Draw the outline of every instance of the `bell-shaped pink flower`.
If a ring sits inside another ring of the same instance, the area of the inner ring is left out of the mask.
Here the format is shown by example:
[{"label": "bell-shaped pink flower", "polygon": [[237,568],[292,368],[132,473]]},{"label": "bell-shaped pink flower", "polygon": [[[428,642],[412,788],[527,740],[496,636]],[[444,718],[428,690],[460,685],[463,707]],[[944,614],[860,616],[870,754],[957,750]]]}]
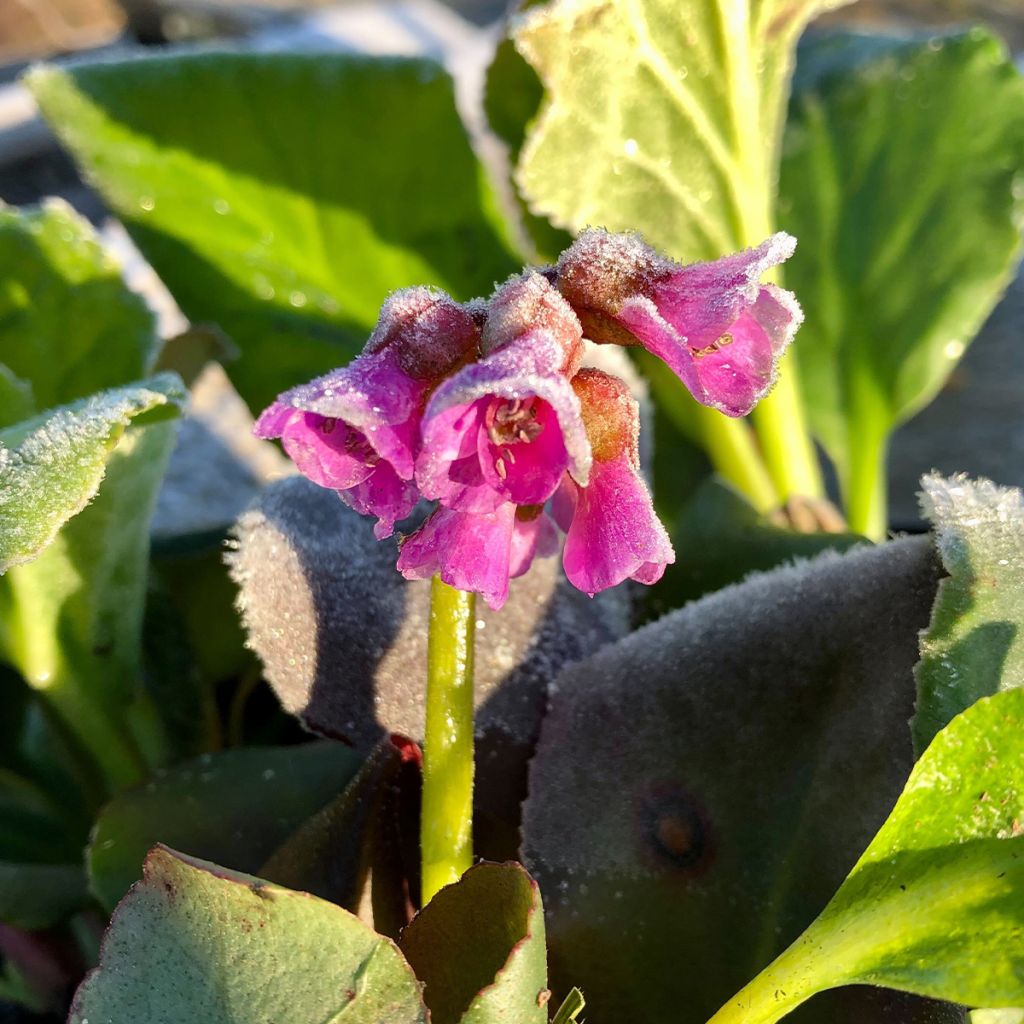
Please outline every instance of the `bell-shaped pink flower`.
[{"label": "bell-shaped pink flower", "polygon": [[668,535],[655,514],[648,489],[640,474],[638,452],[639,414],[637,405],[622,380],[601,371],[584,369],[574,378],[573,386],[580,398],[594,457],[589,482],[584,486],[566,477],[553,503],[554,518],[567,533],[562,563],[569,582],[591,596],[629,578],[644,584],[654,584],[676,558]]},{"label": "bell-shaped pink flower", "polygon": [[529,569],[534,557],[553,554],[557,546],[557,531],[540,507],[518,509],[509,502],[488,513],[468,513],[439,506],[417,531],[402,541],[397,568],[408,579],[426,579],[438,573],[445,583],[462,590],[479,593],[492,609],[498,610],[508,598],[510,579],[522,575]]},{"label": "bell-shaped pink flower", "polygon": [[319,485],[335,489],[344,501],[361,513],[378,517],[375,532],[379,539],[391,535],[395,522],[410,514],[419,496],[414,482],[415,459],[419,448],[421,418],[427,395],[438,380],[477,353],[480,332],[471,314],[445,294],[424,288],[410,288],[395,293],[385,302],[377,325],[362,354],[345,367],[284,393],[260,416],[253,431],[262,438],[280,437],[285,450],[302,473]]},{"label": "bell-shaped pink flower", "polygon": [[779,357],[792,339],[803,317],[793,293],[770,284],[760,284],[761,276],[790,257],[796,244],[792,236],[779,232],[757,247],[710,262],[682,266],[660,255],[637,236],[588,230],[559,258],[557,284],[582,320],[587,336],[598,343],[639,344],[664,361],[675,372],[698,401],[731,416],[745,416],[774,384]]},{"label": "bell-shaped pink flower", "polygon": [[540,505],[552,496],[566,470],[576,479],[586,483],[591,457],[577,397],[566,377],[578,364],[582,341],[580,324],[565,301],[541,274],[530,273],[505,285],[491,301],[482,337],[483,359],[464,367],[438,387],[428,403],[422,426],[423,443],[416,465],[416,479],[423,495],[460,512],[483,514],[495,513],[503,504]]}]

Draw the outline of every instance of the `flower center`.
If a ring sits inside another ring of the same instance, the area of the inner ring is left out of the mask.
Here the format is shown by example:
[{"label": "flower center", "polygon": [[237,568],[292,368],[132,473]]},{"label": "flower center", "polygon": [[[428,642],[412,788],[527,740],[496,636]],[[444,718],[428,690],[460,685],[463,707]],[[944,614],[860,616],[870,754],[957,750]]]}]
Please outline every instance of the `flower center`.
[{"label": "flower center", "polygon": [[517,399],[509,401],[501,400],[493,404],[488,411],[486,426],[489,438],[494,445],[498,446],[501,450],[495,461],[495,471],[502,480],[506,479],[509,465],[515,465],[515,455],[512,447],[519,444],[528,444],[536,439],[543,431],[543,425],[537,420],[538,412],[537,399],[531,398],[526,400]]},{"label": "flower center", "polygon": [[692,355],[696,358],[701,358],[712,354],[733,343],[734,339],[732,333],[725,333],[717,339],[706,346],[702,348],[691,348]]}]

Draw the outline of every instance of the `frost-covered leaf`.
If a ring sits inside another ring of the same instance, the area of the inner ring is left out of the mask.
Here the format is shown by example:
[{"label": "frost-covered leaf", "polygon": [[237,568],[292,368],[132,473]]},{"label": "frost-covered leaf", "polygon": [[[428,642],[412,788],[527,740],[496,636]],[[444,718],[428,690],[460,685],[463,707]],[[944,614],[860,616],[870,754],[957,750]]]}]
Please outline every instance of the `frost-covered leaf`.
[{"label": "frost-covered leaf", "polygon": [[729,1019],[775,1020],[816,992],[837,986],[860,983],[890,987],[970,1006],[1012,1007],[1024,1001],[1024,741],[1024,690],[1015,689],[981,699],[941,731],[917,763],[894,810],[827,907],[799,939],[742,992],[728,1002]]},{"label": "frost-covered leaf", "polygon": [[558,0],[524,15],[513,33],[518,47],[539,74],[547,95],[522,151],[517,179],[535,212],[546,214],[558,225],[575,231],[591,223],[614,231],[638,230],[656,247],[685,260],[712,258],[761,240],[770,233],[770,190],[795,42],[808,20],[821,10],[841,5],[841,0]]},{"label": "frost-covered leaf", "polygon": [[146,422],[176,416],[185,403],[185,393],[177,376],[166,374],[138,384],[110,390],[0,431],[0,573],[36,557],[68,519],[81,512],[99,489],[109,457],[133,420],[146,416]]},{"label": "frost-covered leaf", "polygon": [[[556,680],[531,769],[523,820],[524,861],[545,894],[553,987],[558,992],[579,984],[594,1020],[642,1020],[649,1024],[699,1024],[801,932],[827,902],[891,809],[914,762],[907,721],[913,706],[917,634],[927,621],[941,571],[928,538],[916,538],[819,557],[795,567],[774,570],[690,604],[565,670]],[[886,1019],[885,1007],[845,996],[820,1007],[816,1020],[859,1024]],[[914,1009],[905,1007],[899,1020],[916,1020]]]},{"label": "frost-covered leaf", "polygon": [[[62,200],[50,199],[40,208],[20,210],[0,207],[0,427],[91,394],[139,379],[151,372],[157,346],[154,317],[141,298],[128,289],[115,262],[103,250],[90,224]],[[4,368],[27,386],[29,403],[13,410],[4,400]]]},{"label": "frost-covered leaf", "polygon": [[549,1019],[544,921],[539,888],[520,865],[481,862],[468,870],[459,881],[441,889],[403,932],[399,945],[424,987],[423,995],[434,1024],[544,1024]]},{"label": "frost-covered leaf", "polygon": [[35,70],[27,79],[47,118],[119,216],[189,318],[219,323],[243,352],[230,371],[241,393],[254,409],[262,408],[280,391],[347,361],[363,345],[385,296],[396,287],[423,284],[441,286],[462,299],[486,292],[516,268],[490,186],[469,145],[454,105],[452,82],[437,65],[422,60],[376,59],[334,53],[309,55],[226,52],[165,55],[154,59],[105,62]]},{"label": "frost-covered leaf", "polygon": [[0,550],[6,574],[0,581],[0,616],[6,627],[0,635],[0,657],[14,665],[98,767],[109,785],[135,782],[149,765],[167,753],[155,711],[143,691],[140,670],[140,646],[148,564],[148,521],[174,436],[173,425],[165,420],[179,412],[186,398],[177,377],[166,374],[144,383],[105,392],[0,433]]},{"label": "frost-covered leaf", "polygon": [[812,428],[838,465],[849,499],[856,501],[865,477],[871,486],[888,432],[932,399],[1010,280],[1019,252],[1024,203],[1024,83],[1000,42],[980,30],[932,41],[880,40],[874,37],[826,37],[806,49],[806,74],[798,72],[782,162],[780,221],[801,240],[785,278],[799,297],[807,317],[801,332],[800,369]]},{"label": "frost-covered leaf", "polygon": [[[240,588],[239,602],[251,645],[263,662],[265,674],[285,708],[317,732],[347,738],[367,750],[386,733],[397,732],[416,739],[422,737],[430,581],[408,582],[396,572],[396,542],[376,542],[371,521],[347,508],[334,493],[296,476],[267,486],[256,505],[239,519],[237,551],[230,556],[232,573]],[[500,613],[479,609],[475,687],[478,739],[477,826],[503,830],[502,846],[485,849],[493,857],[513,856],[518,842],[515,829],[527,761],[544,711],[547,685],[560,668],[623,634],[628,627],[628,607],[621,591],[593,601],[567,584],[557,559],[539,560],[525,577],[513,582],[510,599]]]},{"label": "frost-covered leaf", "polygon": [[102,811],[96,823],[87,854],[91,888],[106,910],[112,908],[140,876],[147,851],[157,843],[172,845],[193,856],[213,860],[235,870],[256,872],[297,826],[343,791],[358,769],[361,758],[343,744],[326,742],[278,748],[246,748],[205,755],[170,768],[145,784],[119,794]]},{"label": "frost-covered leaf", "polygon": [[930,625],[921,637],[921,659],[915,670],[918,686],[918,702],[911,726],[917,751],[924,751],[936,733],[978,699],[1008,688],[1024,686],[1024,500],[1019,489],[1001,488],[984,479],[974,482],[962,476],[947,479],[932,474],[923,479],[923,513],[934,524],[939,553],[949,576],[940,583]]},{"label": "frost-covered leaf", "polygon": [[143,880],[119,904],[103,943],[99,967],[87,977],[75,997],[68,1024],[102,1021],[142,1024],[266,1024],[426,1024],[427,1017],[415,976],[392,942],[376,934],[344,910],[321,900],[158,847],[147,856]]}]

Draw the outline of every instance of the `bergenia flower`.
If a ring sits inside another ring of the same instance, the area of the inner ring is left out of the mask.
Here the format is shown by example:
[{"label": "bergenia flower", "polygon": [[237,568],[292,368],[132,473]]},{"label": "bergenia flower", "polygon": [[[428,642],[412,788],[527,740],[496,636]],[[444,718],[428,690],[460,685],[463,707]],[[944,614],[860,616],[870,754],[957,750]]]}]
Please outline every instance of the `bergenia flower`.
[{"label": "bergenia flower", "polygon": [[492,609],[499,609],[508,598],[510,579],[523,575],[537,556],[550,556],[557,548],[557,531],[540,506],[517,507],[508,501],[489,513],[468,513],[439,506],[416,532],[402,541],[397,569],[408,579],[426,579],[438,573],[444,582],[459,589],[479,593]]},{"label": "bergenia flower", "polygon": [[757,247],[710,262],[682,266],[662,256],[637,236],[588,230],[558,259],[557,284],[581,318],[587,337],[600,343],[639,344],[669,365],[698,401],[731,416],[745,416],[774,384],[779,358],[802,321],[802,312],[792,293],[770,284],[760,284],[761,276],[790,257],[796,244],[792,236],[779,232]]},{"label": "bergenia flower", "polygon": [[383,538],[392,534],[395,522],[409,515],[418,499],[413,473],[420,440],[420,422],[428,392],[447,374],[476,355],[480,332],[471,314],[445,294],[424,288],[410,288],[392,294],[383,306],[379,321],[362,354],[347,366],[282,394],[260,417],[254,430],[258,437],[280,437],[285,449],[301,472],[319,485],[336,490],[344,501],[360,513],[377,516],[376,537]]},{"label": "bergenia flower", "polygon": [[553,504],[554,518],[567,533],[562,563],[569,583],[592,596],[629,578],[644,584],[656,583],[676,557],[667,533],[654,512],[651,497],[639,469],[639,409],[623,380],[598,370],[583,369],[573,380],[573,387],[579,397],[594,459],[588,484],[582,485],[566,476]]},{"label": "bergenia flower", "polygon": [[422,426],[423,443],[416,465],[416,480],[423,495],[461,513],[494,514],[506,503],[518,506],[541,505],[553,495],[566,471],[583,484],[587,482],[591,457],[577,397],[568,380],[578,365],[582,350],[582,328],[568,304],[542,275],[532,271],[502,287],[490,303],[481,341],[482,359],[461,369],[437,388],[427,406]]}]

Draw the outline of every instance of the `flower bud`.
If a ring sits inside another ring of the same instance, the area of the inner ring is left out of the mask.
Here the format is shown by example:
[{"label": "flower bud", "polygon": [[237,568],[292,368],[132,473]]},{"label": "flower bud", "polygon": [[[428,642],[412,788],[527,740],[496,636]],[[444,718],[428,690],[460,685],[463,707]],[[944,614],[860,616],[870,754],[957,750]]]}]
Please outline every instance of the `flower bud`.
[{"label": "flower bud", "polygon": [[378,353],[390,348],[400,369],[414,380],[439,380],[475,356],[479,343],[479,330],[472,311],[460,305],[443,292],[425,287],[400,289],[389,296],[382,307],[377,324],[364,349],[365,353]]}]

